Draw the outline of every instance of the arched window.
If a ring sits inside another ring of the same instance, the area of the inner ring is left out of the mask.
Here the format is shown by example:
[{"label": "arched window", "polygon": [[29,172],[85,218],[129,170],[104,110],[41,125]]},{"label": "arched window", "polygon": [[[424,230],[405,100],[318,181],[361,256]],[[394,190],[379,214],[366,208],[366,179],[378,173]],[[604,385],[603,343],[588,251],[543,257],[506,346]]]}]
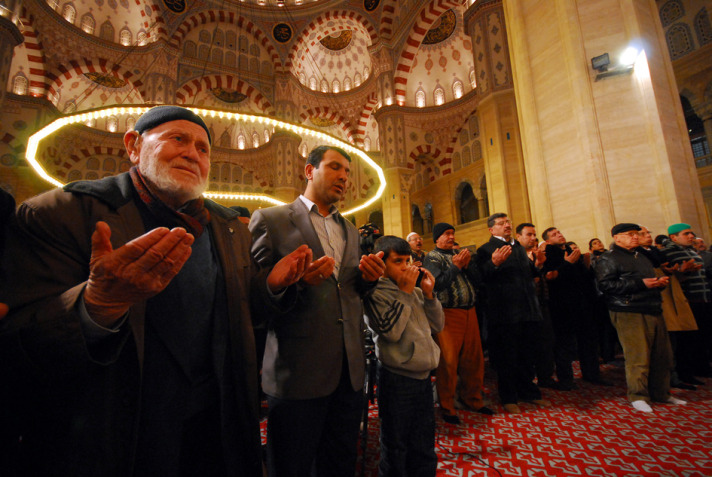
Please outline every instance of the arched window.
[{"label": "arched window", "polygon": [[442,87],[439,87],[435,89],[434,94],[434,99],[435,105],[440,105],[444,104],[445,100],[445,95],[444,91]]},{"label": "arched window", "polygon": [[59,5],[59,0],[47,0],[48,5],[54,10],[58,10],[57,9]]},{"label": "arched window", "polygon": [[481,211],[480,216],[484,218],[490,215],[489,208],[489,204],[487,190],[486,176],[483,175],[480,184],[480,197],[482,198],[478,205],[480,206]]},{"label": "arched window", "polygon": [[335,93],[339,93],[341,89],[341,87],[340,83],[338,79],[334,79],[332,82],[332,92]]},{"label": "arched window", "polygon": [[463,83],[459,80],[455,80],[452,87],[453,91],[453,96],[457,99],[461,98],[463,95]]},{"label": "arched window", "polygon": [[229,148],[231,145],[231,138],[227,130],[222,133],[222,134],[219,141],[220,147]]},{"label": "arched window", "polygon": [[91,14],[89,13],[82,16],[81,25],[82,30],[89,34],[93,34],[95,27],[95,21]]},{"label": "arched window", "polygon": [[217,28],[215,29],[213,36],[213,46],[218,47],[222,47],[224,44],[224,33],[221,29]]},{"label": "arched window", "polygon": [[352,87],[352,83],[350,78],[349,77],[345,77],[347,78],[344,78],[344,82],[343,87],[344,85],[344,91],[349,91]]},{"label": "arched window", "polygon": [[111,132],[116,132],[118,128],[118,120],[116,116],[110,116],[107,120],[107,129]]},{"label": "arched window", "polygon": [[469,76],[472,89],[475,89],[476,87],[476,77],[475,70],[471,68]]},{"label": "arched window", "polygon": [[253,132],[252,137],[252,143],[254,148],[258,148],[260,145],[259,136],[257,132]]},{"label": "arched window", "polygon": [[23,75],[18,73],[15,77],[13,83],[13,92],[18,95],[26,95],[28,88],[28,82],[27,78]]},{"label": "arched window", "polygon": [[370,137],[366,136],[364,139],[364,150],[369,151],[371,150],[371,141]]},{"label": "arched window", "polygon": [[234,50],[236,50],[236,45],[237,39],[236,32],[232,31],[227,31],[226,36],[226,45],[229,49]]},{"label": "arched window", "polygon": [[303,141],[299,148],[300,154],[301,156],[306,157],[308,154],[308,149],[306,143],[303,143]]},{"label": "arched window", "polygon": [[354,84],[357,88],[362,82],[361,75],[358,73],[356,73],[354,79]]},{"label": "arched window", "polygon": [[217,48],[213,48],[212,53],[212,57],[211,61],[214,63],[218,64],[222,64],[223,57],[223,53],[221,49]]},{"label": "arched window", "polygon": [[145,45],[147,43],[147,39],[148,37],[146,32],[144,31],[139,31],[138,36],[137,34],[138,45],[141,46]]},{"label": "arched window", "polygon": [[370,72],[368,66],[365,66],[364,69],[363,75],[364,81],[369,78]]},{"label": "arched window", "polygon": [[126,121],[126,126],[127,130],[133,130],[136,122],[136,120],[133,116],[129,116]]},{"label": "arched window", "polygon": [[699,45],[702,46],[712,42],[712,27],[710,23],[710,19],[706,8],[702,8],[696,15],[694,21],[695,28]]},{"label": "arched window", "polygon": [[300,72],[299,75],[299,79],[300,83],[306,85],[306,76],[304,72]]},{"label": "arched window", "polygon": [[666,34],[666,38],[672,59],[676,59],[681,57],[693,50],[692,36],[688,25],[682,23],[671,26]]},{"label": "arched window", "polygon": [[66,3],[63,9],[62,15],[65,20],[73,24],[76,16],[76,12],[75,8],[71,5]]},{"label": "arched window", "polygon": [[458,206],[459,223],[467,223],[479,219],[479,211],[477,202],[478,202],[473,192],[472,186],[468,183],[464,181],[458,188],[456,199]]},{"label": "arched window", "polygon": [[424,210],[424,234],[428,234],[432,232],[433,222],[432,204],[426,203]]},{"label": "arched window", "polygon": [[120,39],[120,43],[125,46],[127,46],[131,45],[132,41],[132,35],[131,31],[127,28],[125,28],[121,30],[119,35]]},{"label": "arched window", "polygon": [[245,137],[243,133],[240,133],[237,138],[237,145],[238,149],[243,150],[244,150],[246,145],[246,141]]},{"label": "arched window", "polygon": [[680,18],[682,18],[684,14],[684,8],[682,4],[679,0],[670,0],[663,5],[660,10],[660,16],[662,24],[664,27],[669,25]]},{"label": "arched window", "polygon": [[311,76],[309,82],[309,88],[312,90],[317,90],[317,81],[315,77],[313,76]]},{"label": "arched window", "polygon": [[322,79],[320,83],[320,88],[321,92],[325,93],[329,92],[329,85],[326,79]]},{"label": "arched window", "polygon": [[195,42],[189,40],[184,43],[184,56],[189,58],[193,58],[197,57],[197,46]]},{"label": "arched window", "polygon": [[105,21],[102,25],[100,29],[100,37],[105,40],[114,42],[114,34],[115,34],[113,25],[109,21]]},{"label": "arched window", "polygon": [[270,140],[270,134],[268,129],[265,129],[263,133],[264,138],[264,142],[265,144],[269,142]]},{"label": "arched window", "polygon": [[415,102],[417,107],[425,107],[426,103],[426,97],[425,92],[421,89],[419,89],[415,94]]},{"label": "arched window", "polygon": [[420,235],[424,235],[424,222],[419,209],[418,205],[412,204],[412,230]]}]

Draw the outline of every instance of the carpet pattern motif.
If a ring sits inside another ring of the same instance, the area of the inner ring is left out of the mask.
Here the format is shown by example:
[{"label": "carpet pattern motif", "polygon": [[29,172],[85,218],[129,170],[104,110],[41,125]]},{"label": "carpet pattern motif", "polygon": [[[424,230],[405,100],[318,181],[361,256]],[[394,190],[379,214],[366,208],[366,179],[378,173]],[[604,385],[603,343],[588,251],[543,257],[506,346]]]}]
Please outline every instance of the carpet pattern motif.
[{"label": "carpet pattern motif", "polygon": [[[486,373],[486,393],[497,413],[493,418],[466,411],[457,411],[463,423],[459,426],[448,425],[437,418],[438,476],[634,476],[712,477],[712,379],[705,379],[705,384],[694,391],[671,390],[674,396],[689,401],[685,406],[654,404],[652,414],[635,411],[626,399],[623,361],[602,366],[602,375],[616,385],[611,387],[597,386],[578,380],[579,389],[567,392],[543,389],[544,397],[553,403],[552,407],[544,409],[525,403],[521,404],[522,414],[506,414],[498,404],[491,370]],[[370,408],[364,476],[376,476],[379,456],[377,407]]]}]

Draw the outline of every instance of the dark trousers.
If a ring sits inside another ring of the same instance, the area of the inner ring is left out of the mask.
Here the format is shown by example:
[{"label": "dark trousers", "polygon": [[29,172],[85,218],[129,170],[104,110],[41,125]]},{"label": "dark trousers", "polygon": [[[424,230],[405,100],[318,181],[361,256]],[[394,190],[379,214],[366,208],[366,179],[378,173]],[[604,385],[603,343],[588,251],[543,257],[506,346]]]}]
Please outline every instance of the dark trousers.
[{"label": "dark trousers", "polygon": [[355,391],[351,387],[348,368],[344,367],[338,387],[332,394],[321,398],[299,400],[278,398],[268,395],[269,412],[267,426],[267,461],[268,473],[270,477],[292,476],[296,477],[317,476],[353,476],[356,468],[358,435],[363,405],[363,389]]},{"label": "dark trousers", "polygon": [[430,378],[419,380],[395,374],[379,365],[378,390],[379,415],[381,422],[381,459],[379,465],[379,477],[409,476],[434,477],[437,469],[437,457],[434,449],[435,439],[435,425],[433,392]]},{"label": "dark trousers", "polygon": [[495,326],[491,322],[489,327],[490,345],[490,352],[493,365],[497,373],[498,383],[498,392],[502,404],[515,404],[519,401],[528,401],[541,399],[541,393],[537,385],[533,382],[534,376],[534,358],[538,349],[538,341],[541,331],[541,322],[525,322],[517,324]]},{"label": "dark trousers", "polygon": [[554,334],[549,311],[547,306],[542,306],[541,309],[543,320],[541,323],[539,336],[537,340],[537,349],[534,355],[534,359],[535,373],[540,383],[547,380],[551,380],[555,370],[554,349]]},{"label": "dark trousers", "polygon": [[600,379],[600,374],[597,349],[598,337],[592,311],[588,303],[584,306],[579,307],[555,305],[551,304],[551,314],[555,337],[555,349],[554,347],[557,379],[563,383],[573,383],[572,361],[579,359],[583,380],[594,381]]},{"label": "dark trousers", "polygon": [[697,376],[707,376],[711,375],[710,362],[712,358],[712,303],[708,302],[689,302],[689,304],[698,327],[698,331],[691,333],[692,343],[694,350],[694,364],[692,362],[693,374]]}]

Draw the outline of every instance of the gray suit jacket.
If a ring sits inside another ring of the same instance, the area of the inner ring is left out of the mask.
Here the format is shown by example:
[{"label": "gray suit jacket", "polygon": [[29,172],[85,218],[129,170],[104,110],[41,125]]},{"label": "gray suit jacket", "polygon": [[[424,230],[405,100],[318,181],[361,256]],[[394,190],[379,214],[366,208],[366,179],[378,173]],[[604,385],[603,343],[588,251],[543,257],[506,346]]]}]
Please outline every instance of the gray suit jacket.
[{"label": "gray suit jacket", "polygon": [[[318,286],[291,285],[282,299],[282,313],[266,317],[268,332],[262,372],[262,387],[269,396],[290,399],[311,399],[327,396],[337,389],[342,369],[343,352],[346,351],[353,390],[363,388],[365,363],[363,344],[363,316],[360,292],[366,288],[358,268],[360,258],[358,233],[354,225],[341,217],[347,239],[338,280],[332,274]],[[253,236],[252,254],[261,267],[269,268],[302,244],[307,244],[313,252],[314,261],[325,254],[309,217],[307,207],[299,198],[291,204],[258,210],[252,216],[249,227]]]}]

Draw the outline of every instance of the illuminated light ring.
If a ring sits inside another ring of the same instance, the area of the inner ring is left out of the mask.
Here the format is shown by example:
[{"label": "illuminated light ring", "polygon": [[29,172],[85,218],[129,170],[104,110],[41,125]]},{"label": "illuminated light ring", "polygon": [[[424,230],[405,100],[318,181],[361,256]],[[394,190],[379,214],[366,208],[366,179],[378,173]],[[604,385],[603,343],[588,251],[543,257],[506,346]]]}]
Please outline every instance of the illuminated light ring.
[{"label": "illuminated light ring", "polygon": [[[385,176],[381,167],[376,164],[365,152],[348,143],[328,134],[310,129],[303,126],[279,120],[265,116],[199,108],[186,108],[203,117],[219,118],[237,121],[252,121],[277,127],[303,135],[311,136],[329,145],[340,147],[352,155],[355,155],[376,171],[379,181],[379,186],[375,195],[362,204],[343,212],[342,216],[352,214],[367,207],[372,204],[382,196],[386,186]],[[82,123],[95,119],[126,114],[142,114],[151,108],[150,107],[116,107],[100,108],[76,113],[59,118],[43,128],[29,138],[26,151],[26,159],[40,177],[57,187],[63,187],[65,184],[49,175],[37,160],[36,156],[40,141],[64,127],[71,124]],[[261,194],[227,193],[206,191],[203,195],[208,198],[217,199],[250,200],[270,202],[275,205],[282,205],[286,203],[267,195]]]}]

